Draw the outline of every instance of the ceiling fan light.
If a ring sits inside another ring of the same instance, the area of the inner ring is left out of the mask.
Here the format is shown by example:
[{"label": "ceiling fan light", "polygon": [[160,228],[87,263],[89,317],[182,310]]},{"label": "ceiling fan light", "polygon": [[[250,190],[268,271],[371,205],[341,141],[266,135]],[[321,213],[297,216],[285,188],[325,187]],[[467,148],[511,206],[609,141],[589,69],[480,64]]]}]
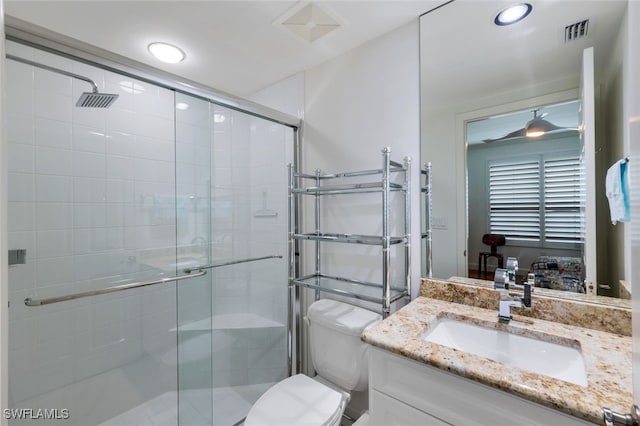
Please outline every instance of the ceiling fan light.
[{"label": "ceiling fan light", "polygon": [[544,130],[538,129],[528,129],[526,133],[526,136],[532,138],[540,137],[541,136],[545,134]]},{"label": "ceiling fan light", "polygon": [[526,136],[533,138],[539,137],[547,133],[552,131],[562,129],[546,120],[539,118],[535,118],[527,123],[526,127]]}]

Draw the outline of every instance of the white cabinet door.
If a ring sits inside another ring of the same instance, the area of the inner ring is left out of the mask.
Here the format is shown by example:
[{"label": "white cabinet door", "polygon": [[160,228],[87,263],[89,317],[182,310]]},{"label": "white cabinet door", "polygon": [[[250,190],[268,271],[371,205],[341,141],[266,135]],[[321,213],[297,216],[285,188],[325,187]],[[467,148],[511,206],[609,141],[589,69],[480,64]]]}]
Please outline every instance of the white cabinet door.
[{"label": "white cabinet door", "polygon": [[444,422],[426,413],[379,392],[373,389],[370,394],[370,426],[445,426],[449,426],[449,423]]},{"label": "white cabinet door", "polygon": [[[582,420],[548,408],[541,405],[462,377],[381,349],[371,347],[369,365],[370,393],[379,392],[444,423],[463,426],[506,425],[516,426],[553,425],[574,426],[590,424]],[[370,410],[372,425],[384,425],[383,419],[378,417],[371,398]]]}]

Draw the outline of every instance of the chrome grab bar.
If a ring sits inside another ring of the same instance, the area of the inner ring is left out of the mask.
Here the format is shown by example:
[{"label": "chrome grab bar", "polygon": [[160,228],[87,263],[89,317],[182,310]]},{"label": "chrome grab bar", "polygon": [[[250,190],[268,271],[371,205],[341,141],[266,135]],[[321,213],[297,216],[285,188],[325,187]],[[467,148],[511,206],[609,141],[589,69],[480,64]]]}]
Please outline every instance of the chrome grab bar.
[{"label": "chrome grab bar", "polygon": [[207,271],[201,270],[194,274],[164,278],[156,280],[132,283],[96,290],[77,293],[63,296],[41,299],[26,298],[24,302],[26,306],[38,306],[45,305],[82,298],[117,292],[125,290],[166,283],[172,281],[178,281],[191,278],[194,278],[206,275]]},{"label": "chrome grab bar", "polygon": [[237,264],[250,262],[257,261],[274,258],[278,258],[280,259],[284,257],[281,255],[271,255],[267,256],[237,260],[218,263],[205,266],[199,266],[197,267],[184,269],[183,272],[189,274],[195,271],[201,271],[207,269],[211,269],[219,267]]}]

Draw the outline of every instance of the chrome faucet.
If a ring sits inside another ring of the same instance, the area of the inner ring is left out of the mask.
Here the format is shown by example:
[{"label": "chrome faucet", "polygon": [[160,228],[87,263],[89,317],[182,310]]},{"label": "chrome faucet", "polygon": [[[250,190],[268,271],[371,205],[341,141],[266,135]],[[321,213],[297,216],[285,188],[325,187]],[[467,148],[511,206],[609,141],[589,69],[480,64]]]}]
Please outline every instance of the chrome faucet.
[{"label": "chrome faucet", "polygon": [[524,293],[523,296],[509,294],[508,290],[500,290],[499,313],[498,317],[500,322],[507,323],[511,320],[511,307],[531,307],[531,291],[532,287],[531,282],[527,282],[522,285]]}]

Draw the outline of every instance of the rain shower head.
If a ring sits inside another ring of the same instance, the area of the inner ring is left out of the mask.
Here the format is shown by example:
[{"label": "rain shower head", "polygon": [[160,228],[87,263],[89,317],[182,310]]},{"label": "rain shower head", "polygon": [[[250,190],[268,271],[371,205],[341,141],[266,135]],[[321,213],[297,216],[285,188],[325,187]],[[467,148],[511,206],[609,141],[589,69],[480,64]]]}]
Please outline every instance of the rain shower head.
[{"label": "rain shower head", "polygon": [[119,96],[118,94],[111,94],[95,92],[83,92],[82,94],[76,103],[77,108],[78,107],[107,108],[111,106]]},{"label": "rain shower head", "polygon": [[37,67],[64,75],[84,81],[88,83],[92,86],[93,90],[92,92],[84,92],[76,103],[76,106],[80,107],[103,108],[109,108],[119,96],[118,94],[112,94],[100,93],[97,86],[94,81],[87,77],[67,71],[56,68],[50,66],[26,59],[9,54],[7,54],[6,58],[29,65]]}]

